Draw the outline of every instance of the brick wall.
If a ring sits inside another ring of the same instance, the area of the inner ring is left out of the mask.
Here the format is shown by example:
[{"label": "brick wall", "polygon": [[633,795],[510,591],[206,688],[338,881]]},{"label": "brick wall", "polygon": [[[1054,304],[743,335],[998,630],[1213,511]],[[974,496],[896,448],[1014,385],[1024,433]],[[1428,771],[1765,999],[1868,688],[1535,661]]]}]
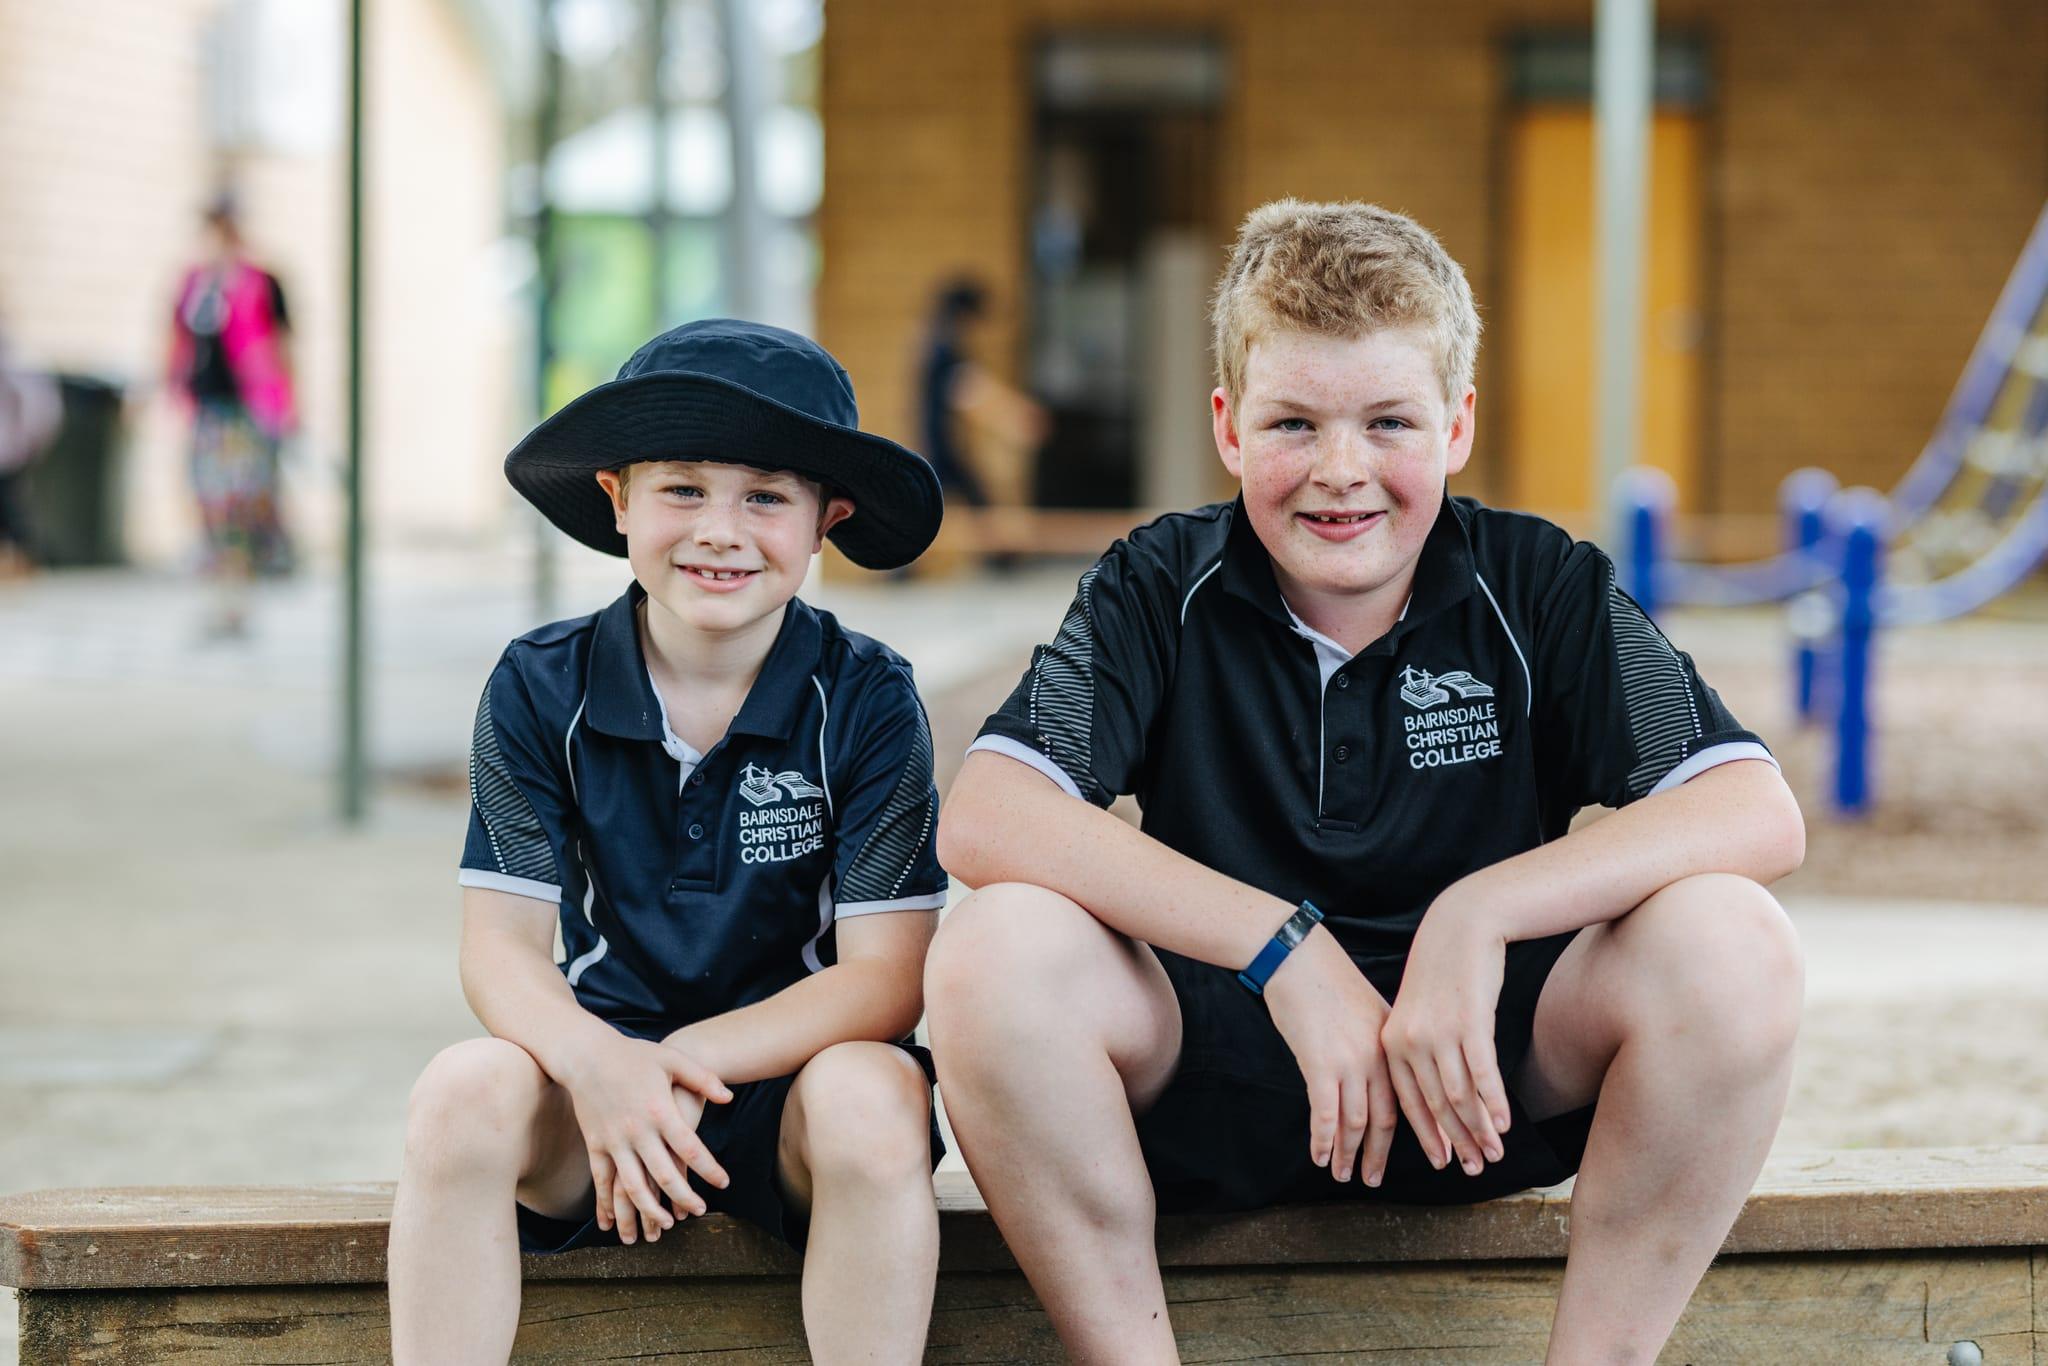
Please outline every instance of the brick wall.
[{"label": "brick wall", "polygon": [[[1801,464],[1823,464],[1848,481],[1890,486],[1929,434],[2048,188],[2048,9],[2032,0],[1961,0],[1937,8],[1891,0],[1784,5],[1762,0],[1664,0],[1659,22],[1705,38],[1713,79],[1709,124],[1706,487],[1717,511],[1768,510],[1778,478]],[[868,423],[899,438],[913,435],[910,363],[930,287],[950,269],[969,265],[998,286],[989,361],[1014,373],[1020,324],[1031,39],[1048,28],[1202,27],[1223,41],[1233,75],[1224,115],[1218,259],[1241,213],[1271,196],[1366,197],[1412,213],[1433,228],[1466,266],[1491,326],[1525,325],[1496,311],[1502,183],[1495,159],[1505,106],[1503,44],[1523,28],[1587,25],[1588,7],[1556,0],[1216,3],[1205,0],[985,0],[969,6],[917,0],[831,0],[825,39],[826,184],[818,328],[860,383]]]}]

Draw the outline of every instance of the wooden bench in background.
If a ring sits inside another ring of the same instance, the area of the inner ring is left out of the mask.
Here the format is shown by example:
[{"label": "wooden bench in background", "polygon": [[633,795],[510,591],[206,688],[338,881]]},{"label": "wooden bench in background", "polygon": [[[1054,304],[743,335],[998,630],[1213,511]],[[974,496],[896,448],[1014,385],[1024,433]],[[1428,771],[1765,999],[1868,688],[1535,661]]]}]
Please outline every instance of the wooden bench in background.
[{"label": "wooden bench in background", "polygon": [[[1995,1149],[1895,1150],[1789,1155],[1773,1159],[1662,1359],[1682,1363],[1943,1363],[1958,1342],[1976,1343],[1986,1364],[2048,1360],[2048,1146]],[[375,1362],[389,1355],[383,1287],[389,1186],[43,1191],[0,1199],[0,1283],[20,1287],[21,1362]],[[1470,1208],[1291,1207],[1246,1216],[1163,1220],[1159,1244],[1176,1326],[1191,1361],[1539,1362],[1560,1277],[1570,1217],[1568,1193],[1537,1191]],[[658,1244],[529,1260],[517,1361],[581,1362],[630,1358],[738,1363],[804,1360],[794,1258],[753,1229],[716,1216],[688,1223]],[[927,1359],[934,1362],[1058,1361],[1055,1339],[970,1184],[942,1178],[943,1264]]]}]

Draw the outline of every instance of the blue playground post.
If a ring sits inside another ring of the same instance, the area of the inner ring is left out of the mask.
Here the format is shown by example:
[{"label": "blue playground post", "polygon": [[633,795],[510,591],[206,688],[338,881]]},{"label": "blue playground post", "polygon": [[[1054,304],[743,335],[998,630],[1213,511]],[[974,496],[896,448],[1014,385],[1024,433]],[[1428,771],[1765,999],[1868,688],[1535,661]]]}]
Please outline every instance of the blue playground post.
[{"label": "blue playground post", "polygon": [[1840,493],[1827,509],[1830,526],[1841,547],[1841,608],[1839,654],[1839,699],[1835,718],[1836,764],[1834,799],[1838,814],[1849,817],[1865,814],[1872,803],[1869,767],[1869,697],[1872,642],[1876,620],[1875,600],[1880,584],[1882,543],[1888,510],[1885,499],[1874,490],[1859,488]]},{"label": "blue playground post", "polygon": [[1622,572],[1625,588],[1646,614],[1654,619],[1659,604],[1658,585],[1667,523],[1676,499],[1675,483],[1662,470],[1638,465],[1624,473],[1618,491],[1624,512],[1627,544]]},{"label": "blue playground post", "polygon": [[[1826,530],[1825,513],[1828,502],[1840,488],[1835,477],[1826,470],[1808,467],[1794,471],[1780,484],[1779,505],[1784,525],[1786,549],[1808,560],[1819,559]],[[1810,720],[1814,714],[1818,632],[1807,629],[1794,617],[1794,675],[1796,682],[1796,715],[1802,720]]]}]

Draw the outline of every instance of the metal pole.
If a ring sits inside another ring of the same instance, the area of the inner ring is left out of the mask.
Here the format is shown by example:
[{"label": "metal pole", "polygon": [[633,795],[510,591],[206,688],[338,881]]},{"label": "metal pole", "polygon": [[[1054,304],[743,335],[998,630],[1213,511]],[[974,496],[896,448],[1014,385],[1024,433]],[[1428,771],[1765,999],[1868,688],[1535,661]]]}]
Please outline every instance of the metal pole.
[{"label": "metal pole", "polygon": [[[533,227],[536,274],[534,314],[534,403],[537,420],[551,413],[551,376],[555,355],[553,324],[559,271],[555,237],[555,218],[548,178],[551,155],[559,138],[562,56],[557,39],[554,0],[537,0],[538,42],[541,64],[535,123],[536,196]],[[542,622],[554,619],[559,595],[558,553],[554,530],[537,512],[533,516],[534,537],[534,617]]]},{"label": "metal pole", "polygon": [[1865,815],[1871,806],[1869,699],[1871,683],[1872,640],[1877,621],[1874,601],[1880,586],[1885,501],[1872,489],[1852,489],[1839,496],[1830,513],[1841,546],[1843,603],[1840,630],[1840,697],[1835,719],[1835,808],[1839,815],[1851,817]]},{"label": "metal pole", "polygon": [[731,194],[725,217],[726,310],[735,317],[758,319],[765,303],[760,274],[760,249],[770,227],[760,205],[756,168],[761,74],[758,40],[752,25],[752,6],[737,0],[719,0],[718,13],[726,50],[726,81],[723,101],[731,147]]},{"label": "metal pole", "polygon": [[650,294],[652,333],[659,333],[668,327],[670,300],[669,240],[670,236],[669,127],[670,107],[663,78],[668,38],[668,0],[647,0],[649,23],[647,85],[647,101],[650,120],[650,195],[646,219],[651,251]]},{"label": "metal pole", "polygon": [[349,107],[348,111],[346,420],[343,694],[341,773],[341,815],[346,824],[359,827],[367,815],[364,583],[363,432],[364,393],[363,374],[364,23],[365,0],[349,0]]},{"label": "metal pole", "polygon": [[[1654,53],[1654,0],[1597,0],[1595,33],[1597,356],[1594,399],[1597,439],[1594,506],[1609,506],[1616,479],[1637,460],[1636,445],[1640,416],[1640,328],[1643,305],[1644,231]],[[1621,531],[1610,524],[1609,535]]]}]

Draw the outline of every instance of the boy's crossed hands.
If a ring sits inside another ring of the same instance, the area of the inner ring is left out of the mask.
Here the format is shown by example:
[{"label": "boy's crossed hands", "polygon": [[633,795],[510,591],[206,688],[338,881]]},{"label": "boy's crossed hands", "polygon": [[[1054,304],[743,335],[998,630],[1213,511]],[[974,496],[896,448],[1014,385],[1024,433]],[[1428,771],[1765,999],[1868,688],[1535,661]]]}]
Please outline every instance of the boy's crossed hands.
[{"label": "boy's crossed hands", "polygon": [[[616,1035],[593,1042],[562,1080],[568,1091],[588,1153],[595,1194],[596,1219],[600,1228],[616,1228],[622,1242],[631,1245],[642,1231],[651,1243],[681,1218],[706,1213],[705,1200],[688,1185],[685,1168],[719,1189],[727,1185],[728,1176],[696,1132],[706,1102],[729,1103],[732,1092],[707,1066],[673,1046]],[[658,1193],[667,1193],[671,1206],[664,1207]]]},{"label": "boy's crossed hands", "polygon": [[1413,944],[1396,1003],[1391,1009],[1328,931],[1319,925],[1275,972],[1264,993],[1271,1016],[1302,1070],[1310,1103],[1311,1158],[1340,1181],[1349,1180],[1355,1164],[1369,1187],[1381,1184],[1399,1115],[1405,1113],[1429,1160],[1440,1169],[1455,1155],[1471,1176],[1505,1155],[1500,1136],[1509,1127],[1509,1111],[1491,1033],[1504,970],[1504,944],[1451,917],[1426,918]]}]

